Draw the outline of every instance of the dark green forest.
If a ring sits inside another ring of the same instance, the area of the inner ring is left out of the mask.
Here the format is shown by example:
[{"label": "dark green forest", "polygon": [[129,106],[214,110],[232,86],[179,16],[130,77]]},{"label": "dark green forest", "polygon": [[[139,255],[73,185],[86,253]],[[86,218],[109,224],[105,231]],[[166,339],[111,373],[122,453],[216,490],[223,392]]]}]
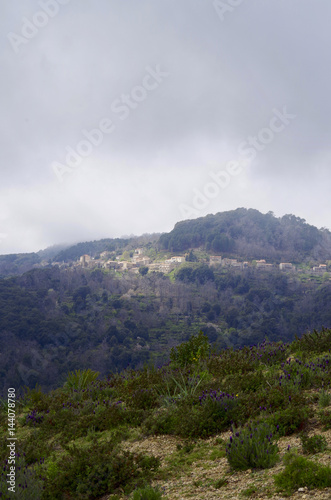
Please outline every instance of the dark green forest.
[{"label": "dark green forest", "polygon": [[311,225],[307,224],[305,220],[290,214],[277,219],[272,212],[265,214],[253,209],[238,208],[237,210],[209,215],[192,220],[188,220],[177,223],[171,232],[161,235],[159,242],[162,248],[171,251],[185,251],[191,248],[202,247],[206,250],[216,253],[240,255],[244,259],[259,259],[266,258],[273,262],[287,261],[296,262],[302,262],[308,259],[329,259],[331,255],[331,233],[326,229],[320,230]]},{"label": "dark green forest", "polygon": [[170,348],[200,331],[204,331],[215,349],[256,344],[264,339],[291,341],[296,334],[331,324],[331,281],[303,282],[298,278],[275,271],[262,273],[254,269],[239,271],[210,268],[203,263],[187,263],[176,271],[174,280],[160,273],[116,276],[104,270],[66,269],[35,269],[21,276],[0,280],[1,349],[0,360],[1,387],[7,384],[34,386],[37,382],[46,389],[58,386],[69,370],[84,368],[96,369],[103,374],[124,369],[141,367],[144,363],[161,364],[168,359]]}]

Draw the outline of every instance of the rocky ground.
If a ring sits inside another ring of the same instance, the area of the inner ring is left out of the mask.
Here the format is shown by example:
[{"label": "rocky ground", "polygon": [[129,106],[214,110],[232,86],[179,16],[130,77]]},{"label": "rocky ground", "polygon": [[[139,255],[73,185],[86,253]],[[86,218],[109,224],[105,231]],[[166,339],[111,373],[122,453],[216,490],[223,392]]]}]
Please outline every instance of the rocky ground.
[{"label": "rocky ground", "polygon": [[[154,436],[150,437],[138,436],[124,445],[128,449],[159,457],[161,461],[160,478],[152,484],[163,489],[165,499],[171,500],[192,499],[207,500],[226,499],[231,500],[247,498],[285,500],[285,495],[277,492],[273,480],[274,475],[285,469],[281,459],[277,465],[270,469],[240,472],[232,471],[225,456],[221,456],[222,442],[227,442],[232,432],[228,431],[207,440],[196,441],[192,450],[186,453],[183,451],[184,441],[179,438],[170,436]],[[326,437],[328,447],[326,451],[308,456],[308,458],[324,465],[331,465],[331,430],[323,431],[317,418],[311,418],[307,431],[309,436],[320,434]],[[298,499],[331,500],[331,488],[310,490],[306,487],[301,487],[289,498]],[[303,453],[299,434],[281,438],[278,443],[281,458],[287,452],[288,446],[297,450],[299,454]],[[108,496],[103,499],[110,500],[112,496]],[[219,479],[224,479],[218,485]]]}]

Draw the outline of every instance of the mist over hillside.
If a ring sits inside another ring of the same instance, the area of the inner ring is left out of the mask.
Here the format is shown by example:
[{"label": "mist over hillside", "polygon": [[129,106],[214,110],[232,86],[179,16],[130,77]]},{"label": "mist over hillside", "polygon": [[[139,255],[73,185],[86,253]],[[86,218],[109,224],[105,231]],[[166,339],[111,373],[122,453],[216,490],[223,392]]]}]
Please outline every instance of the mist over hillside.
[{"label": "mist over hillside", "polygon": [[172,231],[165,233],[144,234],[136,237],[110,238],[86,242],[81,242],[74,245],[55,245],[36,253],[22,254],[0,255],[0,277],[20,274],[40,265],[50,265],[54,263],[77,261],[81,255],[87,254],[94,258],[102,252],[132,251],[138,246],[154,247],[157,251],[185,252],[193,248],[202,248],[210,254],[233,256],[242,260],[255,259],[268,259],[272,262],[291,262],[295,263],[310,262],[314,263],[331,259],[331,232],[326,228],[319,229],[306,223],[304,219],[291,214],[278,218],[271,212],[264,214],[254,209],[239,208],[234,210],[189,220],[178,222]]}]

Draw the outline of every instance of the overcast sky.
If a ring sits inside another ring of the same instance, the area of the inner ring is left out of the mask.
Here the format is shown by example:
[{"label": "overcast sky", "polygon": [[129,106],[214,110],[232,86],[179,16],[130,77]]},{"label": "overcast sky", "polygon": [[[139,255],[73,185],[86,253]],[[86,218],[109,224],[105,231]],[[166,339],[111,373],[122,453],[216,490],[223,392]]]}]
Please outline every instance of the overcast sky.
[{"label": "overcast sky", "polygon": [[0,253],[31,252],[58,243],[84,241],[123,235],[170,231],[177,221],[243,207],[274,212],[276,216],[292,213],[319,227],[331,227],[331,63],[330,0],[218,0],[3,0],[1,4],[0,155]]}]

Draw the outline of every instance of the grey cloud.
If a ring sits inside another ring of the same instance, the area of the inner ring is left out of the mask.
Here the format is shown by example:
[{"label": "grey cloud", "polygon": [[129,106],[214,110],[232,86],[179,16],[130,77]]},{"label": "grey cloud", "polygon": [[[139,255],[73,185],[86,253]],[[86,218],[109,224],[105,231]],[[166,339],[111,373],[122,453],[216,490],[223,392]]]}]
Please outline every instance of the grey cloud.
[{"label": "grey cloud", "polygon": [[[236,157],[239,145],[268,125],[274,108],[281,109],[285,106],[297,118],[259,154],[241,178],[233,178],[228,188],[208,204],[201,214],[220,211],[244,205],[281,214],[288,209],[320,226],[330,226],[328,202],[323,200],[323,211],[302,201],[306,196],[317,197],[330,183],[330,103],[329,94],[331,75],[329,60],[331,5],[325,0],[317,4],[304,0],[286,2],[244,1],[220,22],[211,0],[187,0],[179,1],[144,0],[140,2],[71,0],[30,40],[15,53],[8,39],[8,32],[20,33],[23,18],[33,19],[42,1],[3,2],[3,15],[0,24],[2,40],[0,55],[3,76],[0,82],[1,109],[0,188],[0,233],[9,235],[0,240],[0,252],[29,250],[72,238],[76,240],[126,233],[167,230],[181,218],[179,204],[191,204],[193,189],[203,190],[211,164],[215,170]],[[116,128],[60,185],[51,167],[53,161],[64,163],[67,145],[73,148],[83,139],[82,130],[96,128],[102,118],[112,119]],[[147,97],[123,121],[112,109],[112,103],[141,83],[147,68],[158,65],[169,74],[155,91],[148,92]],[[120,207],[112,224],[102,216],[101,203],[109,211]],[[291,196],[284,186],[284,176],[293,188]],[[132,212],[136,206],[141,216],[132,222]],[[264,196],[271,190],[280,196]]]}]

